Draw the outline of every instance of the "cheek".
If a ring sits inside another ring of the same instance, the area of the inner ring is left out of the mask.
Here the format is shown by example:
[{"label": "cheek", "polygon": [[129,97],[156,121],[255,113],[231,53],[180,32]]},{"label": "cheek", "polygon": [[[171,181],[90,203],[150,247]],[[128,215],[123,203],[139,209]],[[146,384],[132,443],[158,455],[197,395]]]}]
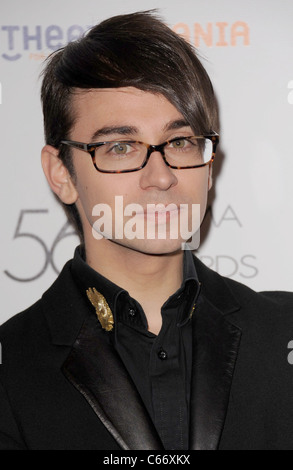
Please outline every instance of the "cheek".
[{"label": "cheek", "polygon": [[209,171],[207,167],[191,170],[185,170],[190,172],[181,180],[181,186],[186,193],[187,191],[189,195],[194,201],[194,203],[198,202],[199,203],[206,200],[209,187]]},{"label": "cheek", "polygon": [[200,169],[191,170],[190,173],[184,179],[182,183],[187,197],[191,204],[200,204],[200,216],[202,221],[205,213],[207,202],[207,198],[209,187],[209,172],[208,167],[198,168]]},{"label": "cheek", "polygon": [[93,168],[87,163],[83,162],[83,166],[79,160],[75,166],[76,176],[77,174],[76,189],[78,194],[77,207],[80,214],[83,220],[87,219],[90,221],[92,217],[92,213],[93,207],[97,204],[101,202],[101,198],[103,194],[103,187],[99,179],[99,175],[96,175],[97,171]]},{"label": "cheek", "polygon": [[100,173],[95,170],[95,173],[89,172],[86,174],[80,174],[76,187],[79,196],[77,201],[78,206],[84,214],[88,221],[93,222],[94,217],[92,216],[93,208],[97,205],[106,205],[112,209],[114,214],[115,200],[115,196],[122,195],[127,201],[127,195],[131,185],[127,184],[127,179],[123,179],[119,178],[119,175],[109,175]]},{"label": "cheek", "polygon": [[88,220],[92,222],[92,215],[94,207],[99,204],[108,204],[110,203],[107,192],[107,188],[103,188],[103,186],[98,184],[94,184],[90,182],[83,184],[80,182],[77,186],[77,190],[79,195],[78,202],[78,206],[85,215]]}]

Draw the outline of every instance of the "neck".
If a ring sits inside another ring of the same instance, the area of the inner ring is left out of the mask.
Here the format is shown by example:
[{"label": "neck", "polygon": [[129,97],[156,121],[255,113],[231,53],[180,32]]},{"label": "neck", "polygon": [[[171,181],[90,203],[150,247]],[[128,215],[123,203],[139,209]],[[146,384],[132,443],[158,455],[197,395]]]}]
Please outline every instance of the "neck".
[{"label": "neck", "polygon": [[104,239],[100,241],[93,247],[86,245],[86,259],[88,264],[102,275],[129,292],[130,296],[137,300],[143,308],[147,318],[149,330],[157,334],[161,327],[162,322],[161,315],[161,307],[166,300],[179,288],[182,282],[183,258],[183,251],[181,250],[170,254],[156,255],[143,253],[123,246],[109,240]]}]

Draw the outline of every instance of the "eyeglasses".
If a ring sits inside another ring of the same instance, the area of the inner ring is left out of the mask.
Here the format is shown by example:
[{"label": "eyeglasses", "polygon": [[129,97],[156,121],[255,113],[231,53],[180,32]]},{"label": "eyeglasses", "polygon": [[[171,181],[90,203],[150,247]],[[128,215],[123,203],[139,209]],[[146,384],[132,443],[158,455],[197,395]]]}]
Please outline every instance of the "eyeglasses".
[{"label": "eyeglasses", "polygon": [[166,165],[174,169],[185,169],[202,167],[214,161],[217,146],[219,141],[219,137],[217,133],[209,135],[177,137],[158,145],[147,144],[139,141],[125,140],[118,140],[106,142],[88,143],[90,144],[68,140],[62,140],[61,144],[67,145],[89,153],[91,157],[96,170],[103,173],[124,173],[138,171],[145,167],[152,153],[156,151],[160,152]]}]

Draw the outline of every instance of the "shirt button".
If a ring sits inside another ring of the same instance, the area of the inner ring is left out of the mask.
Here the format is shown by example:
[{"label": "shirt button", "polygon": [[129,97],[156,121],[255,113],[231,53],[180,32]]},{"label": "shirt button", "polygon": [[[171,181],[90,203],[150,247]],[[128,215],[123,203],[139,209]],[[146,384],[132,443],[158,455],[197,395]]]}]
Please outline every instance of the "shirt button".
[{"label": "shirt button", "polygon": [[135,309],[131,308],[130,308],[128,313],[129,313],[130,316],[133,317],[137,314],[136,313]]},{"label": "shirt button", "polygon": [[158,353],[158,357],[162,360],[168,359],[167,358],[167,354],[165,350],[161,349],[160,349]]}]

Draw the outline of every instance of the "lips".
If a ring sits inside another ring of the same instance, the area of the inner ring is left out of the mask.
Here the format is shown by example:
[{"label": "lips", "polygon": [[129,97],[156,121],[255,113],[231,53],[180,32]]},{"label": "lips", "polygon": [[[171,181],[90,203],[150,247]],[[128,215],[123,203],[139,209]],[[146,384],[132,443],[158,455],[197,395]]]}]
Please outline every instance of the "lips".
[{"label": "lips", "polygon": [[[146,209],[144,210],[143,214],[145,218],[145,219],[150,220],[156,223],[165,223],[171,219],[175,218],[176,217],[178,218],[180,211],[180,207],[174,204],[165,205],[161,204],[160,205],[156,204],[148,204]],[[175,207],[170,207],[170,206],[174,206]]]},{"label": "lips", "polygon": [[189,204],[184,203],[180,204],[172,202],[166,204],[157,202],[155,203],[144,203],[146,204],[133,203],[127,204],[123,211],[123,205],[118,207],[117,208],[124,212],[124,217],[130,218],[135,217],[136,220],[141,219],[145,220],[147,222],[155,224],[165,224],[172,220],[175,227],[177,220],[179,224],[180,217],[188,211]]}]

